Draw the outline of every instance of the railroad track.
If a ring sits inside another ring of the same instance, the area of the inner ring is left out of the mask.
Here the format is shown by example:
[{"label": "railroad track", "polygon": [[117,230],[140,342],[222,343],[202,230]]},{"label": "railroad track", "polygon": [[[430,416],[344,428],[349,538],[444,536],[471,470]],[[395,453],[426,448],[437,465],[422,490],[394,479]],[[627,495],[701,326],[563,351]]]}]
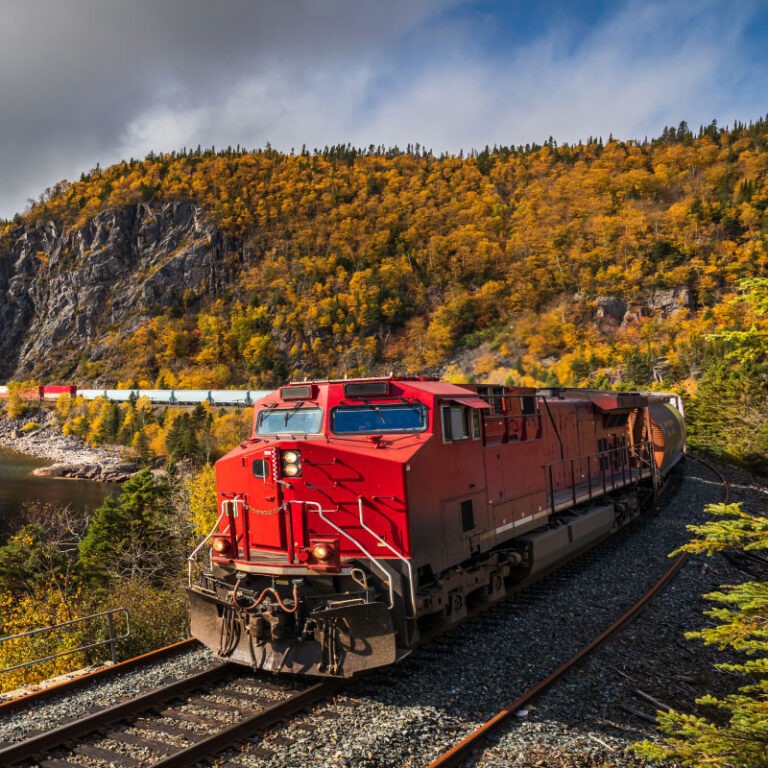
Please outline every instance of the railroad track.
[{"label": "railroad track", "polygon": [[[548,675],[530,688],[478,728],[430,763],[426,768],[453,768],[461,765],[468,761],[474,751],[482,748],[487,737],[499,728],[519,711],[529,705],[546,690],[571,671],[588,656],[596,650],[609,638],[618,633],[635,619],[652,598],[669,584],[680,570],[687,559],[687,554],[681,554],[658,581],[622,615],[601,633]],[[729,499],[729,486],[721,472],[708,462],[700,458],[688,456],[692,459],[701,463],[718,476],[723,488],[723,502],[727,503]]]},{"label": "railroad track", "polygon": [[65,693],[71,693],[86,687],[93,682],[113,678],[135,669],[163,660],[192,649],[201,647],[200,643],[194,638],[188,638],[173,644],[157,649],[145,654],[74,676],[43,688],[25,694],[17,697],[0,701],[0,717],[27,707],[33,706]]},{"label": "railroad track", "polygon": [[185,768],[221,752],[330,696],[344,685],[344,681],[328,680],[310,686],[292,678],[289,682],[257,679],[236,665],[220,664],[215,667],[101,711],[86,716],[53,730],[0,749],[0,764],[5,768],[39,765],[45,768],[76,768],[82,757],[94,758],[122,768]]}]

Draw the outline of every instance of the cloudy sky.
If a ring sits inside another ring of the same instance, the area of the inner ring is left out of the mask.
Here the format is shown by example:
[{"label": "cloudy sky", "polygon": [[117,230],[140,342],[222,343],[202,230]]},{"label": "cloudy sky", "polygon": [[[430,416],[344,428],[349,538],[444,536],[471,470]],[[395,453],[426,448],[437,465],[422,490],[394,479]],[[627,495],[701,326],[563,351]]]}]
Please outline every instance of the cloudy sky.
[{"label": "cloudy sky", "polygon": [[768,4],[763,0],[311,0],[4,0],[0,20],[0,217],[10,217],[60,179],[77,179],[81,172],[147,153],[189,147],[266,146],[288,151],[349,142],[356,146],[420,144],[438,153],[555,139],[562,144],[593,136],[643,139],[685,119],[694,130],[716,119],[720,125],[753,120],[768,114]]}]

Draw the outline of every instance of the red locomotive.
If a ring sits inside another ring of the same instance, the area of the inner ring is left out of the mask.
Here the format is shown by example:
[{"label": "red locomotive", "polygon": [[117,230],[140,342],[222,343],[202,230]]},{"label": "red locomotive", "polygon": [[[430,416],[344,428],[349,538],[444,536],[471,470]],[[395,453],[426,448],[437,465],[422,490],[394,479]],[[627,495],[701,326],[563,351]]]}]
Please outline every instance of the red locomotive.
[{"label": "red locomotive", "polygon": [[191,631],[221,658],[269,670],[303,674],[351,676],[358,671],[392,663],[424,638],[503,597],[510,587],[581,552],[634,518],[684,452],[684,418],[667,396],[589,390],[541,390],[490,385],[458,386],[433,379],[392,378],[292,383],[264,397],[254,407],[253,436],[216,463],[220,514],[215,530],[197,549],[190,562],[210,543],[210,561],[190,570]]}]

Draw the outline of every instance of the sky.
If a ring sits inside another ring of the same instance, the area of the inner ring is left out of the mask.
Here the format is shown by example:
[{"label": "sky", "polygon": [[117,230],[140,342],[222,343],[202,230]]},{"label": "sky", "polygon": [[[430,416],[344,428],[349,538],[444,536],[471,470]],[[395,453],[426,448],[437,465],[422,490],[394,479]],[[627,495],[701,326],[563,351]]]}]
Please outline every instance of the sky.
[{"label": "sky", "polygon": [[720,126],[756,120],[768,114],[768,2],[764,0],[285,0],[4,0],[0,14],[0,218],[10,218],[56,183],[123,160],[182,148],[271,147],[287,152],[348,143],[358,147],[418,144],[438,154],[554,140],[571,143],[597,136],[643,140],[685,120],[694,131],[716,119]]}]

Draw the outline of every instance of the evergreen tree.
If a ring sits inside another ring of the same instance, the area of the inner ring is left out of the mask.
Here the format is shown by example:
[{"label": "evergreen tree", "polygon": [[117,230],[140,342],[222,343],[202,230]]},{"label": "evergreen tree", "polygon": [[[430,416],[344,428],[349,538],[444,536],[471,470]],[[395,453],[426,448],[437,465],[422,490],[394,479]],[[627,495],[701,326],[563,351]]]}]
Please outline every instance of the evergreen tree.
[{"label": "evergreen tree", "polygon": [[709,362],[704,372],[690,412],[691,431],[690,442],[693,447],[746,466],[753,471],[768,474],[768,343],[768,278],[741,281],[741,294],[725,303],[724,310],[732,315],[731,328],[710,336]]},{"label": "evergreen tree", "polygon": [[199,456],[200,451],[194,422],[189,413],[182,413],[174,419],[166,435],[165,442],[169,457],[175,460],[184,458],[195,459]]},{"label": "evergreen tree", "polygon": [[149,469],[145,469],[130,478],[124,485],[118,498],[108,498],[102,506],[97,508],[79,548],[79,565],[84,579],[95,584],[104,579],[142,577],[156,583],[174,573],[179,563],[180,552],[175,515],[171,502],[169,482],[155,477]]},{"label": "evergreen tree", "polygon": [[[635,747],[640,754],[655,761],[674,760],[685,766],[720,768],[764,768],[768,763],[768,585],[764,582],[749,582],[727,587],[705,596],[720,606],[705,613],[718,623],[701,631],[688,633],[686,637],[702,639],[706,644],[743,652],[747,658],[741,663],[724,663],[717,666],[727,671],[744,675],[749,682],[735,694],[719,699],[708,694],[695,703],[716,708],[722,714],[718,720],[671,711],[658,714],[659,727],[666,736],[662,743],[643,742]],[[709,505],[706,510],[716,518],[702,525],[688,527],[699,537],[677,551],[709,554],[733,547],[740,547],[746,550],[768,550],[768,518],[751,515],[743,511],[740,504]]]}]

